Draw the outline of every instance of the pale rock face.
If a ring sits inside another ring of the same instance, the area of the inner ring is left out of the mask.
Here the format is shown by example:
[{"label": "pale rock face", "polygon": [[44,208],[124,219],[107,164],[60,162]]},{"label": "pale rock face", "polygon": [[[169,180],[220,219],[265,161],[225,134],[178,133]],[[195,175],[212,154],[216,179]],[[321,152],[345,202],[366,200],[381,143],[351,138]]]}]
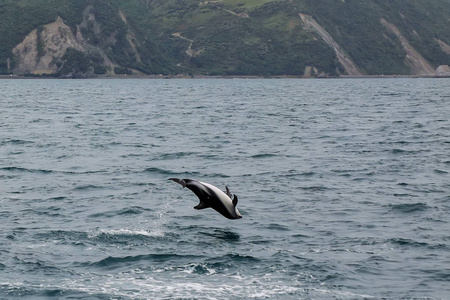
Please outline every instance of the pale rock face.
[{"label": "pale rock face", "polygon": [[395,35],[399,40],[402,46],[406,53],[406,57],[405,62],[409,65],[411,69],[411,73],[414,75],[431,75],[434,73],[434,69],[432,65],[416,50],[395,25],[390,23],[384,19],[380,19],[381,23],[387,30]]},{"label": "pale rock face", "polygon": [[436,76],[439,77],[450,77],[450,66],[448,65],[440,65],[436,70]]},{"label": "pale rock face", "polygon": [[58,68],[56,63],[65,53],[67,48],[71,47],[83,52],[85,51],[76,38],[69,27],[63,22],[61,18],[59,18],[53,23],[51,23],[44,26],[40,30],[36,29],[26,36],[22,43],[16,46],[13,50],[17,63],[15,73],[24,74],[28,73],[39,74],[49,74],[56,73]]},{"label": "pale rock face", "polygon": [[307,29],[317,32],[328,45],[333,48],[339,61],[343,67],[347,75],[357,76],[362,75],[357,65],[353,61],[345,52],[341,46],[337,43],[327,31],[310,16],[302,13],[299,14],[299,15],[304,24]]}]

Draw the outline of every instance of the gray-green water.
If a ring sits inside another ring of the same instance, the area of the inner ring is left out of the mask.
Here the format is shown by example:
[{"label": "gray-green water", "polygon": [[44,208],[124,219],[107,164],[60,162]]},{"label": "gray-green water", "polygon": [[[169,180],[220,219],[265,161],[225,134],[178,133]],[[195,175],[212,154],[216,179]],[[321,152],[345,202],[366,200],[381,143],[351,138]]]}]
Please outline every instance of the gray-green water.
[{"label": "gray-green water", "polygon": [[[450,79],[302,80],[219,80],[2,80],[0,86],[0,298],[11,299],[265,299],[371,299],[449,299],[450,289]],[[168,177],[193,178],[224,188],[226,184],[239,198],[238,207],[244,219],[229,221],[211,209],[200,211],[192,209],[199,202],[193,193],[170,181]]]}]

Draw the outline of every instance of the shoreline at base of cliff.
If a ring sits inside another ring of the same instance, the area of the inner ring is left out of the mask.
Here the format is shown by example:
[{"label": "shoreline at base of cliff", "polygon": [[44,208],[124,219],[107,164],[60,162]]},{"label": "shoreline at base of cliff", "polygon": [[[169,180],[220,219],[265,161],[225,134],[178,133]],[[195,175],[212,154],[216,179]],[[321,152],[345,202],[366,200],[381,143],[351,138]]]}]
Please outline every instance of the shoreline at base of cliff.
[{"label": "shoreline at base of cliff", "polygon": [[200,75],[196,76],[182,75],[126,75],[104,76],[98,76],[87,78],[63,78],[48,76],[34,76],[12,75],[0,75],[0,79],[40,79],[61,79],[65,80],[69,79],[73,79],[77,80],[82,79],[86,80],[107,79],[368,79],[391,78],[450,78],[450,76],[422,75],[358,75],[360,76],[343,75],[336,77],[315,77],[295,75],[262,76],[250,75]]}]

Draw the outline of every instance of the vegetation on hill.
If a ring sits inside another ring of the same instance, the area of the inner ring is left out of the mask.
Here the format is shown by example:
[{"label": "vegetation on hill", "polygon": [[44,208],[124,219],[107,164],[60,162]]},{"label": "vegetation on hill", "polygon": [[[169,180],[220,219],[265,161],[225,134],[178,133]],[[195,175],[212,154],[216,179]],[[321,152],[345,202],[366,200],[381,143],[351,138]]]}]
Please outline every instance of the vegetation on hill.
[{"label": "vegetation on hill", "polygon": [[448,15],[450,11],[450,2],[445,0],[405,0],[401,1],[381,0],[370,1],[352,0],[339,1],[333,0],[306,0],[309,12],[345,49],[357,64],[368,74],[408,74],[410,70],[405,63],[405,52],[397,39],[386,31],[379,20],[383,18],[396,25],[417,50],[436,67],[440,65],[450,63],[450,56],[442,51],[437,41],[439,39],[444,41],[448,44],[450,40],[450,19]]},{"label": "vegetation on hill", "polygon": [[[303,13],[312,16],[334,39],[365,74],[409,74],[411,70],[406,62],[406,53],[399,39],[384,28],[380,20],[385,19],[390,23],[395,24],[416,50],[435,67],[450,63],[450,54],[445,52],[439,42],[450,44],[450,2],[445,0],[230,0],[212,1],[184,0],[0,0],[0,74],[6,74],[14,69],[16,61],[11,51],[32,31],[61,17],[74,33],[80,30],[88,46],[85,54],[71,48],[62,59],[58,75],[63,75],[70,70],[103,74],[108,69],[100,52],[104,53],[115,65],[117,73],[128,73],[132,69],[148,74],[263,75],[303,75],[306,69],[316,70],[311,75],[325,74],[335,76],[344,73],[335,52],[317,33],[306,29],[298,13]],[[38,45],[38,51],[45,51],[44,45]],[[87,18],[88,13],[96,18]]]}]

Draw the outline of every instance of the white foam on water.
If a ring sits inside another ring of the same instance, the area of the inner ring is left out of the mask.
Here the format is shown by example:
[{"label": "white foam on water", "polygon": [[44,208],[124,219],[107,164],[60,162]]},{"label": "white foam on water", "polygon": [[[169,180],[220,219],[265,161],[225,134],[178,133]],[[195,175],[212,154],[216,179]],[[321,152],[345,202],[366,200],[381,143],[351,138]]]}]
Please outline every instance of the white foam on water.
[{"label": "white foam on water", "polygon": [[296,299],[304,297],[335,297],[341,299],[372,298],[368,295],[360,295],[343,291],[311,288],[298,282],[292,282],[288,283],[268,278],[261,278],[254,276],[240,276],[241,280],[238,281],[225,275],[216,274],[201,276],[194,276],[190,273],[183,275],[179,272],[173,273],[166,277],[160,276],[156,277],[131,272],[109,275],[86,274],[84,281],[66,281],[62,287],[45,287],[48,288],[57,288],[89,294],[96,294],[101,293],[113,297],[126,297],[131,299],[150,298],[154,297],[161,298],[184,298],[207,299],[229,298],[270,299]]},{"label": "white foam on water", "polygon": [[190,274],[195,274],[199,272],[199,267],[202,272],[203,275],[203,273],[206,275],[212,275],[217,273],[215,269],[207,266],[208,265],[202,264],[191,264],[184,266],[182,272],[184,272]]},{"label": "white foam on water", "polygon": [[89,232],[89,238],[95,238],[103,234],[114,236],[137,236],[156,237],[164,237],[165,233],[162,231],[158,230],[152,231],[142,230],[120,229],[101,229],[91,232]]},{"label": "white foam on water", "polygon": [[126,235],[133,236],[138,235],[152,237],[160,237],[164,236],[164,232],[163,232],[159,230],[151,231],[152,232],[145,230],[140,230],[120,229],[102,230],[99,232],[111,235]]},{"label": "white foam on water", "polygon": [[172,278],[154,277],[142,274],[136,275],[134,271],[129,273],[121,273],[113,275],[103,275],[91,273],[83,274],[83,280],[66,279],[60,284],[49,281],[44,281],[39,284],[27,284],[20,282],[8,282],[0,283],[1,289],[15,295],[21,291],[33,290],[35,294],[49,290],[61,290],[61,294],[85,294],[94,296],[97,295],[104,295],[113,299],[119,297],[127,299],[170,298],[184,298],[207,299],[230,298],[273,298],[295,296],[301,296],[304,292],[304,288],[296,286],[290,286],[280,282],[274,283],[262,282],[255,278],[247,278],[240,282],[229,280],[227,276],[217,276],[217,278],[210,278],[215,276],[208,275],[208,280],[203,280],[202,277],[193,277],[190,273],[183,276],[172,276]]}]

